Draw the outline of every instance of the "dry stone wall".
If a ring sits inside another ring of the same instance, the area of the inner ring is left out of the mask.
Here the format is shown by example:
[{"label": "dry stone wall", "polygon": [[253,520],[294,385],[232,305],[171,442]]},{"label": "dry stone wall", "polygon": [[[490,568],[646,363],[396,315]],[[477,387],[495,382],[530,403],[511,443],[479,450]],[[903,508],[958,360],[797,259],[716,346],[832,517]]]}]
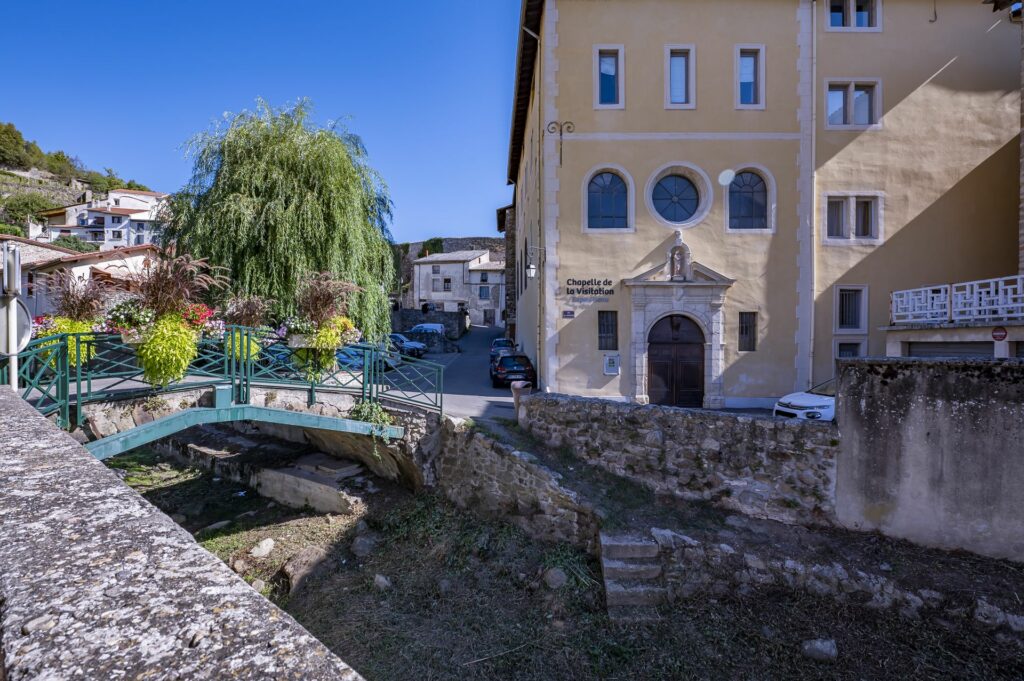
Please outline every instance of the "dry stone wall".
[{"label": "dry stone wall", "polygon": [[504,520],[519,527],[532,537],[543,541],[564,542],[593,553],[596,549],[598,518],[593,509],[581,501],[577,494],[561,485],[559,474],[540,464],[534,456],[500,443],[456,420],[446,419],[442,425],[442,447],[434,463],[438,488],[459,507]]},{"label": "dry stone wall", "polygon": [[520,425],[553,448],[563,448],[587,463],[640,483],[659,494],[668,494],[691,500],[705,500],[752,516],[803,524],[831,524],[834,516],[834,473],[839,431],[831,424],[711,411],[628,404],[599,399],[537,393],[523,399],[518,416]]}]

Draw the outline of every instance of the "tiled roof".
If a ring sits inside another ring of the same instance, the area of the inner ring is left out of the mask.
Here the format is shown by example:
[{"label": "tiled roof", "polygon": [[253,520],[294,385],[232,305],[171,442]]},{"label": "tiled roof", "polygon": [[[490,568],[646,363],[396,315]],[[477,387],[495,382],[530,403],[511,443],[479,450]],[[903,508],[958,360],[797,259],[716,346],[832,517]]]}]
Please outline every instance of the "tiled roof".
[{"label": "tiled roof", "polygon": [[99,262],[107,260],[142,254],[148,251],[155,255],[159,252],[157,247],[151,244],[140,245],[101,251],[95,251],[84,253],[77,253],[52,260],[33,264],[30,268],[43,270],[66,264],[79,264],[93,260]]},{"label": "tiled roof", "polygon": [[413,264],[452,262],[465,262],[477,259],[482,256],[487,255],[488,251],[482,250],[468,250],[464,251],[456,251],[448,253],[442,253],[432,254],[415,260]]},{"label": "tiled roof", "polygon": [[137,209],[114,207],[93,207],[88,209],[88,211],[109,214],[126,216],[150,211],[147,208]]},{"label": "tiled roof", "polygon": [[170,195],[163,192],[157,192],[140,190],[124,189],[115,189],[117,190],[112,190],[108,193],[132,194],[156,197],[165,197]]}]

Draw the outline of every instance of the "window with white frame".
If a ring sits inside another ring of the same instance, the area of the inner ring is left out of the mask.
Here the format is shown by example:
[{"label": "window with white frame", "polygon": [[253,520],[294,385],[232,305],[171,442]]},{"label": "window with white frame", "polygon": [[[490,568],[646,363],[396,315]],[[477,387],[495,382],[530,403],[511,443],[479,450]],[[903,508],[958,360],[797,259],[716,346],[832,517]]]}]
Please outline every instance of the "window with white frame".
[{"label": "window with white frame", "polygon": [[445,278],[443,281],[443,292],[452,292],[452,280],[449,278]]},{"label": "window with white frame", "polygon": [[111,239],[114,240],[118,240],[118,241],[123,239],[123,232],[119,230],[113,230],[111,233]]},{"label": "window with white frame", "polygon": [[440,265],[433,265],[432,264],[431,269],[432,274],[440,274]]},{"label": "window with white frame", "polygon": [[858,194],[853,193],[841,195],[827,195],[825,199],[825,235],[827,241],[844,243],[871,242],[881,241],[882,235],[882,197],[877,194]]},{"label": "window with white frame", "polygon": [[826,127],[830,129],[864,129],[879,125],[881,120],[881,109],[880,82],[876,80],[828,81],[826,98]]},{"label": "window with white frame", "polygon": [[736,50],[736,109],[765,109],[765,49],[763,45],[737,45]]},{"label": "window with white frame", "polygon": [[829,0],[828,31],[878,31],[881,27],[881,0]]},{"label": "window with white frame", "polygon": [[666,45],[665,50],[665,109],[694,109],[696,105],[695,90],[695,48],[691,45]]},{"label": "window with white frame", "polygon": [[854,339],[856,338],[835,338],[834,343],[833,356],[835,361],[842,359],[849,359],[867,356],[867,348],[868,344],[866,338]]},{"label": "window with white frame", "polygon": [[736,174],[728,189],[728,229],[733,230],[769,230],[769,195],[768,186],[761,174],[752,170],[744,170]]},{"label": "window with white frame", "polygon": [[479,288],[478,295],[479,299],[484,300],[490,300],[490,286],[480,286]]},{"label": "window with white frame", "polygon": [[114,224],[120,224],[121,222],[121,217],[119,216],[112,216],[111,220],[113,225]]},{"label": "window with white frame", "polygon": [[599,45],[594,47],[594,108],[624,108],[623,49],[622,45]]},{"label": "window with white frame", "polygon": [[432,278],[432,292],[442,292],[442,280],[439,278]]},{"label": "window with white frame", "polygon": [[488,274],[487,272],[482,272],[480,276],[480,279],[481,283],[488,283],[489,279]]},{"label": "window with white frame", "polygon": [[835,296],[835,332],[840,333],[867,333],[868,315],[867,289],[863,286],[837,286]]}]

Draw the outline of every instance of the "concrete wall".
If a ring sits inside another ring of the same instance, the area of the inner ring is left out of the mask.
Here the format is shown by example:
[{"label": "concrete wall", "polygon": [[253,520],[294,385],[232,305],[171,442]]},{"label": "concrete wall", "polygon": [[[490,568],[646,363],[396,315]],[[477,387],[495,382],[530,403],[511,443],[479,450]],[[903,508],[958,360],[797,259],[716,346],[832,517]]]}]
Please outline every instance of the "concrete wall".
[{"label": "concrete wall", "polygon": [[839,522],[851,529],[879,531],[926,545],[950,549],[960,548],[991,556],[1024,560],[1024,393],[1024,361],[886,359],[847,362],[841,368],[837,417],[843,434],[837,470],[836,509]]},{"label": "concrete wall", "polygon": [[586,463],[639,482],[659,494],[671,494],[685,499],[704,500],[750,515],[794,523],[831,523],[833,516],[833,478],[838,433],[832,424],[761,417],[731,413],[626,404],[607,400],[538,393],[522,399],[519,415],[520,425],[550,446],[564,448]]},{"label": "concrete wall", "polygon": [[184,679],[269,678],[334,679],[353,681],[361,678],[289,616],[252,589],[224,563],[195,543],[191,535],[131,489],[69,436],[62,432],[9,390],[0,390],[0,566],[0,602],[0,679],[51,679],[180,678]]}]

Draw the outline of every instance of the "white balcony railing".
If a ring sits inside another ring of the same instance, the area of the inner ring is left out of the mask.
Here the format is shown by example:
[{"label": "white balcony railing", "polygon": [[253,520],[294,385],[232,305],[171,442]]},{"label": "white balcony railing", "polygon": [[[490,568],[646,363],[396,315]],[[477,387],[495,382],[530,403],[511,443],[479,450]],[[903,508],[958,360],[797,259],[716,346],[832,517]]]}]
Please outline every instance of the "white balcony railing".
[{"label": "white balcony railing", "polygon": [[898,291],[891,293],[891,319],[893,324],[926,324],[1011,321],[1024,319],[1024,274],[1005,278],[984,280]]}]

